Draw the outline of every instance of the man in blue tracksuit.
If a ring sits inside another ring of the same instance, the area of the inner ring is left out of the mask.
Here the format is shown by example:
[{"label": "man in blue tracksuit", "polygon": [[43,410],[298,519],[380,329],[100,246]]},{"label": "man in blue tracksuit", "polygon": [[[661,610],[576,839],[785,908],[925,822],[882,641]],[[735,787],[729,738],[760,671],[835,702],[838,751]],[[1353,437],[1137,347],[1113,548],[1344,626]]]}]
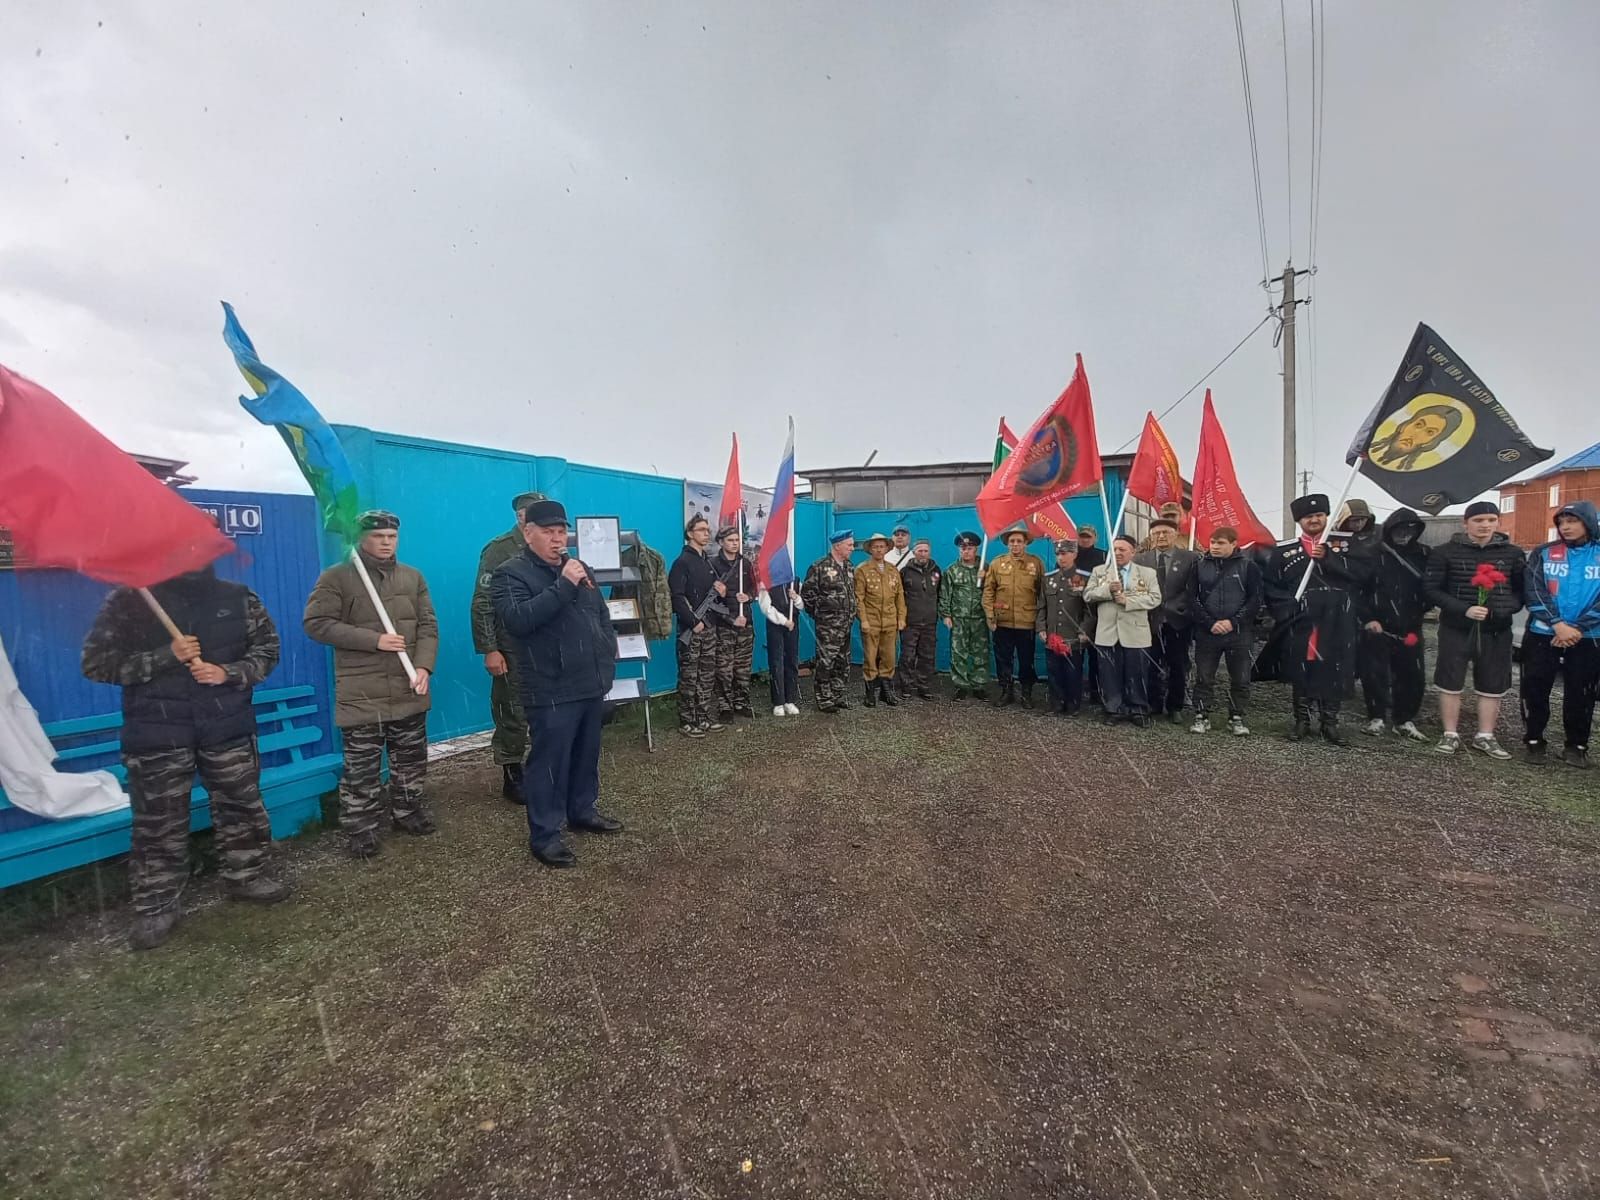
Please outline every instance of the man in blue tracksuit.
[{"label": "man in blue tracksuit", "polygon": [[1550,694],[1558,671],[1563,681],[1564,763],[1584,769],[1589,765],[1587,751],[1600,679],[1600,517],[1593,502],[1579,501],[1560,508],[1554,518],[1558,538],[1530,553],[1527,568],[1527,596],[1529,624],[1524,637],[1521,693],[1526,750],[1531,761],[1543,759],[1546,749],[1544,734],[1550,715]]}]

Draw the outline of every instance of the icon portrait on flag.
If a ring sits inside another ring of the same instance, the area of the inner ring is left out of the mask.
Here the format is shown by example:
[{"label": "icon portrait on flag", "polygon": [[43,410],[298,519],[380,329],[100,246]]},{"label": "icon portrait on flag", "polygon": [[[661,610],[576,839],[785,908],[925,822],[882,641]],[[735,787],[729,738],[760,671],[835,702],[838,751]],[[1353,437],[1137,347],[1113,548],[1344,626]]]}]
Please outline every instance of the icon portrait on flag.
[{"label": "icon portrait on flag", "polygon": [[1453,456],[1472,439],[1477,422],[1471,409],[1457,400],[1435,393],[1426,393],[1415,398],[1380,422],[1374,432],[1371,448],[1372,463],[1386,470],[1404,472],[1432,469]]}]

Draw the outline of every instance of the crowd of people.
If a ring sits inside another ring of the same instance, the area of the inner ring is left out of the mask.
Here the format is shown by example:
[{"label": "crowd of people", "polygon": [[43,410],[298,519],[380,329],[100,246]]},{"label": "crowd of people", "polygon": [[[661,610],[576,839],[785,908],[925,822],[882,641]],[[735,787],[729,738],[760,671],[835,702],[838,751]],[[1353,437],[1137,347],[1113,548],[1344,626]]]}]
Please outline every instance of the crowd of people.
[{"label": "crowd of people", "polygon": [[[1241,549],[1234,529],[1215,529],[1201,554],[1178,545],[1182,509],[1162,510],[1143,545],[1119,532],[1106,555],[1092,526],[1053,546],[1054,571],[1031,552],[1025,524],[1003,531],[1003,550],[985,564],[978,534],[960,533],[955,560],[939,568],[930,543],[903,526],[865,539],[866,562],[854,563],[855,535],[841,528],[798,583],[767,589],[740,544],[740,530],[691,519],[670,571],[652,550],[645,626],[653,637],[676,631],[680,732],[698,739],[755,716],[750,691],[756,620],[764,623],[773,717],[800,716],[799,634],[803,616],[814,624],[813,705],[822,714],[849,709],[852,629],[860,628],[863,706],[936,700],[938,624],[949,632],[952,699],[1048,707],[1070,718],[1097,704],[1106,723],[1187,722],[1191,732],[1248,735],[1251,679],[1283,679],[1292,685],[1295,741],[1313,734],[1342,747],[1341,706],[1360,680],[1368,735],[1428,740],[1417,724],[1424,692],[1423,617],[1439,610],[1433,681],[1440,701],[1439,753],[1461,751],[1462,696],[1469,678],[1477,697],[1477,728],[1467,745],[1494,760],[1511,757],[1495,737],[1502,700],[1512,687],[1513,617],[1527,608],[1520,691],[1526,756],[1544,759],[1554,682],[1563,680],[1563,763],[1584,768],[1600,672],[1600,519],[1588,501],[1555,512],[1556,539],[1526,554],[1502,533],[1494,504],[1473,503],[1448,545],[1425,548],[1420,518],[1403,507],[1378,526],[1365,504],[1352,500],[1333,531],[1327,496],[1306,495],[1292,505],[1299,535],[1262,552]],[[279,635],[258,596],[204,568],[150,589],[182,634],[175,638],[134,590],[109,595],[83,646],[84,675],[122,688],[122,750],[132,811],[132,946],[150,949],[172,935],[186,878],[191,786],[197,773],[209,793],[226,894],[243,902],[277,904],[291,889],[268,873],[271,829],[261,800],[253,693],[279,659]],[[599,811],[600,730],[618,656],[607,601],[590,567],[568,554],[569,520],[561,503],[527,492],[514,498],[515,526],[484,548],[473,606],[474,640],[494,681],[491,694],[505,795],[526,806],[532,857],[553,868],[578,861],[563,833],[618,834],[623,824]],[[436,829],[425,797],[430,683],[440,644],[437,620],[423,574],[398,560],[399,516],[379,509],[362,514],[355,554],[321,573],[301,615],[305,635],[334,649],[335,721],[344,741],[338,815],[347,853],[361,860],[378,854],[386,831],[424,837]],[[1043,648],[1047,694],[1038,697],[1037,653]],[[1219,670],[1228,671],[1226,700],[1218,700]],[[1258,647],[1259,617],[1271,627]]]}]

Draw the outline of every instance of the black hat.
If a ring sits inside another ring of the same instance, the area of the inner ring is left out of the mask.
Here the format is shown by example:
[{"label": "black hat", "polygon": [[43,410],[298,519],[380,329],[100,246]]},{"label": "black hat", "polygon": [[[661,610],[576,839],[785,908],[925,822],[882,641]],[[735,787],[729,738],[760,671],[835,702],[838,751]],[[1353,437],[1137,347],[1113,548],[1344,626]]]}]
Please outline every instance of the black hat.
[{"label": "black hat", "polygon": [[1466,508],[1463,519],[1469,519],[1482,515],[1500,515],[1500,510],[1494,502],[1484,500],[1472,503]]},{"label": "black hat", "polygon": [[1328,515],[1331,510],[1329,498],[1326,494],[1317,493],[1299,497],[1291,502],[1291,515],[1296,522],[1315,514]]},{"label": "black hat", "polygon": [[398,531],[400,524],[399,518],[393,513],[386,510],[375,510],[366,511],[360,514],[357,519],[359,528],[364,532],[390,529]]},{"label": "black hat", "polygon": [[979,534],[971,531],[963,531],[956,536],[954,544],[959,548],[966,546],[977,547],[982,544],[982,539]]},{"label": "black hat", "polygon": [[1150,523],[1150,529],[1153,530],[1158,527],[1170,528],[1176,530],[1178,529],[1178,522],[1168,517],[1163,516],[1152,520]]},{"label": "black hat", "polygon": [[524,523],[540,527],[548,527],[568,523],[566,510],[560,502],[546,499],[542,499],[529,504],[524,512]]},{"label": "black hat", "polygon": [[520,515],[524,513],[530,504],[547,499],[543,493],[535,491],[519,493],[513,501],[513,511]]}]

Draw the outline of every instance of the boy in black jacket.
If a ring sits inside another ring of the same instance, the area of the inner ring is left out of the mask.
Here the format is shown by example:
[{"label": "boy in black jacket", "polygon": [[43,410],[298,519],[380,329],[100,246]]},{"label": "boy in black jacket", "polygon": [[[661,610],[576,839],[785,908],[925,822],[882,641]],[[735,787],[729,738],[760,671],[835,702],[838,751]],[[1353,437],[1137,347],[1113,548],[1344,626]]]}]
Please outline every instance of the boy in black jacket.
[{"label": "boy in black jacket", "polygon": [[1225,657],[1229,676],[1229,731],[1236,736],[1249,735],[1245,717],[1249,697],[1253,624],[1262,596],[1261,572],[1253,561],[1237,553],[1237,530],[1226,526],[1215,529],[1209,541],[1209,553],[1198,560],[1189,576],[1189,609],[1195,640],[1194,721],[1189,730],[1200,735],[1210,731],[1209,711],[1219,662]]},{"label": "boy in black jacket", "polygon": [[1358,668],[1369,720],[1362,732],[1379,737],[1391,726],[1396,734],[1419,742],[1427,739],[1414,722],[1421,706],[1425,680],[1422,620],[1429,607],[1424,588],[1429,552],[1419,540],[1425,528],[1422,519],[1409,507],[1396,509],[1383,523],[1376,555],[1376,571],[1372,588],[1364,598],[1363,627],[1358,656]]}]

